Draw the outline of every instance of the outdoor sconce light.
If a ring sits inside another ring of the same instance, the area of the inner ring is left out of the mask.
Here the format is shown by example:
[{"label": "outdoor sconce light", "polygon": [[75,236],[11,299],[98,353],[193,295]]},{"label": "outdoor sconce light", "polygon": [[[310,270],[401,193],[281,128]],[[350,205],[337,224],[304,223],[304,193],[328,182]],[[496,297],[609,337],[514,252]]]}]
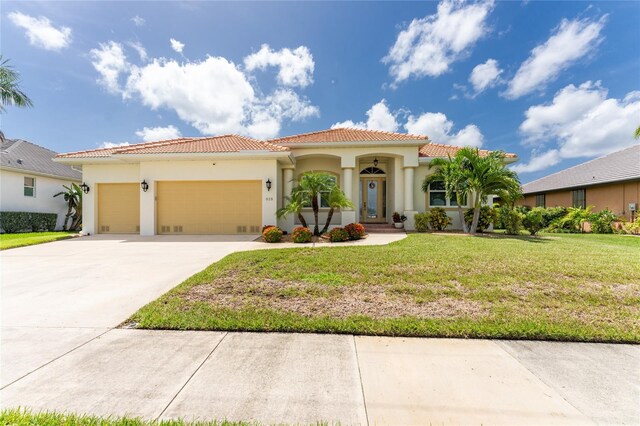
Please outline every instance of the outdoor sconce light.
[{"label": "outdoor sconce light", "polygon": [[149,188],[149,184],[145,181],[147,180],[143,180],[141,183],[141,187],[144,192],[148,192],[147,191]]},{"label": "outdoor sconce light", "polygon": [[80,186],[80,187],[85,194],[88,194],[90,190],[90,188],[84,181]]},{"label": "outdoor sconce light", "polygon": [[379,162],[377,158],[378,157],[376,157],[373,162],[374,166],[378,167],[377,166]]},{"label": "outdoor sconce light", "polygon": [[265,182],[267,190],[270,191],[270,190],[272,186],[272,181],[271,183],[270,179],[267,179],[266,184]]}]

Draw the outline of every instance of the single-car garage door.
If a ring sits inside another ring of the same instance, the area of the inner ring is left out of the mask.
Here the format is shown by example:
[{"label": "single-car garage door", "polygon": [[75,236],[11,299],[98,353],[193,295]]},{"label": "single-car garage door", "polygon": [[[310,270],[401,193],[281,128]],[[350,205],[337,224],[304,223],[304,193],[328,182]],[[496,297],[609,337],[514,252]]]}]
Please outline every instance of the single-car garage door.
[{"label": "single-car garage door", "polygon": [[261,229],[262,205],[262,188],[261,181],[162,181],[157,183],[157,221],[159,234],[220,234],[259,233]]},{"label": "single-car garage door", "polygon": [[140,193],[139,184],[135,183],[122,183],[110,184],[98,184],[98,233],[139,233],[140,229]]}]

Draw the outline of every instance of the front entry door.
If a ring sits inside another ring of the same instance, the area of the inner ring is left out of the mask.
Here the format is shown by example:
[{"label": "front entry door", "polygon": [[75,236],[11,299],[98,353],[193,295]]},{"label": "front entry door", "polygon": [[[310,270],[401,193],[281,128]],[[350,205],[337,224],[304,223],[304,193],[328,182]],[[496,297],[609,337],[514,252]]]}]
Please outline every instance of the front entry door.
[{"label": "front entry door", "polygon": [[386,222],[386,179],[383,177],[363,177],[361,180],[361,186],[360,190],[361,196],[360,216],[362,222]]}]

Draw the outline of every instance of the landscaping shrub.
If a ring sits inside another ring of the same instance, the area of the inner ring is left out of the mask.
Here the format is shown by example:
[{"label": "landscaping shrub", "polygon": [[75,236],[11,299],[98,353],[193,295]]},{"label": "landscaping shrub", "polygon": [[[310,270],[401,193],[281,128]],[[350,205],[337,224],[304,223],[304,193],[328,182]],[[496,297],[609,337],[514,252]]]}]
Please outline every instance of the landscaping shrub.
[{"label": "landscaping shrub", "polygon": [[428,211],[423,213],[418,213],[414,215],[414,223],[415,229],[419,232],[427,232],[429,228],[429,226],[431,215]]},{"label": "landscaping shrub", "polygon": [[283,235],[283,231],[277,227],[273,226],[269,227],[266,227],[262,234],[263,240],[268,243],[276,243],[281,241]]},{"label": "landscaping shrub", "polygon": [[540,207],[536,207],[527,213],[522,220],[523,225],[528,232],[532,235],[537,235],[537,233],[545,227],[544,217],[544,213],[545,209]]},{"label": "landscaping shrub", "polygon": [[507,235],[518,235],[523,226],[522,220],[526,216],[517,209],[504,205],[494,210],[496,211],[496,220],[495,225],[497,228],[504,229]]},{"label": "landscaping shrub", "polygon": [[635,221],[625,222],[623,222],[622,227],[622,231],[627,234],[640,235],[640,215]]},{"label": "landscaping shrub", "polygon": [[313,235],[309,228],[300,226],[302,227],[297,227],[293,230],[292,235],[292,239],[294,243],[306,243],[311,242]]},{"label": "landscaping shrub", "polygon": [[273,225],[267,225],[263,226],[261,233],[265,233],[263,232],[269,228],[272,228],[276,226]]},{"label": "landscaping shrub", "polygon": [[593,233],[608,234],[613,233],[613,228],[612,226],[613,222],[617,221],[618,219],[617,215],[608,209],[605,209],[597,213],[594,213],[590,216],[589,221],[591,226],[591,230]]},{"label": "landscaping shrub", "polygon": [[51,213],[31,213],[31,228],[33,232],[48,231],[54,231],[56,226],[57,214]]},{"label": "landscaping shrub", "polygon": [[346,225],[344,229],[348,234],[351,240],[358,240],[362,238],[365,234],[365,229],[363,225],[359,223],[351,223],[347,225]]},{"label": "landscaping shrub", "polygon": [[329,231],[329,238],[331,242],[342,242],[350,240],[350,238],[349,234],[345,229],[340,227],[336,227]]},{"label": "landscaping shrub", "polygon": [[553,207],[551,208],[547,208],[543,209],[543,223],[545,228],[549,226],[553,222],[563,218],[567,213],[567,208],[563,207]]},{"label": "landscaping shrub", "polygon": [[[496,219],[496,213],[494,209],[488,206],[482,206],[480,210],[480,214],[478,222],[477,231],[482,232],[488,228]],[[470,228],[473,218],[474,212],[474,208],[470,208],[465,212],[464,217],[468,227]]]},{"label": "landscaping shrub", "polygon": [[578,207],[576,208],[570,207],[566,209],[566,214],[562,217],[553,220],[546,229],[550,232],[559,232],[580,233],[584,231],[584,224],[588,219],[591,216],[590,211],[594,206],[589,206],[585,209]]},{"label": "landscaping shrub", "polygon": [[444,208],[439,207],[435,207],[430,210],[429,223],[430,228],[436,231],[440,231],[444,230],[447,226],[451,225],[452,221],[450,217],[447,214]]},{"label": "landscaping shrub", "polygon": [[14,233],[22,231],[34,232],[45,231],[51,231],[55,230],[57,218],[57,214],[53,213],[41,213],[19,212],[0,212],[0,228],[7,233]]}]

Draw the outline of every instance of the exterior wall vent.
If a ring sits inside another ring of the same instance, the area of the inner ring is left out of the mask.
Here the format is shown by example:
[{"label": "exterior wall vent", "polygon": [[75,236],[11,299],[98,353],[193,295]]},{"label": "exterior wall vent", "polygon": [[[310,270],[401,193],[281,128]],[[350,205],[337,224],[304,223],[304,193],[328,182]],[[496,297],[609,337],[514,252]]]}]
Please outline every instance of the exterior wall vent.
[{"label": "exterior wall vent", "polygon": [[183,226],[179,225],[177,225],[173,227],[173,232],[176,233],[182,233],[183,231]]}]

